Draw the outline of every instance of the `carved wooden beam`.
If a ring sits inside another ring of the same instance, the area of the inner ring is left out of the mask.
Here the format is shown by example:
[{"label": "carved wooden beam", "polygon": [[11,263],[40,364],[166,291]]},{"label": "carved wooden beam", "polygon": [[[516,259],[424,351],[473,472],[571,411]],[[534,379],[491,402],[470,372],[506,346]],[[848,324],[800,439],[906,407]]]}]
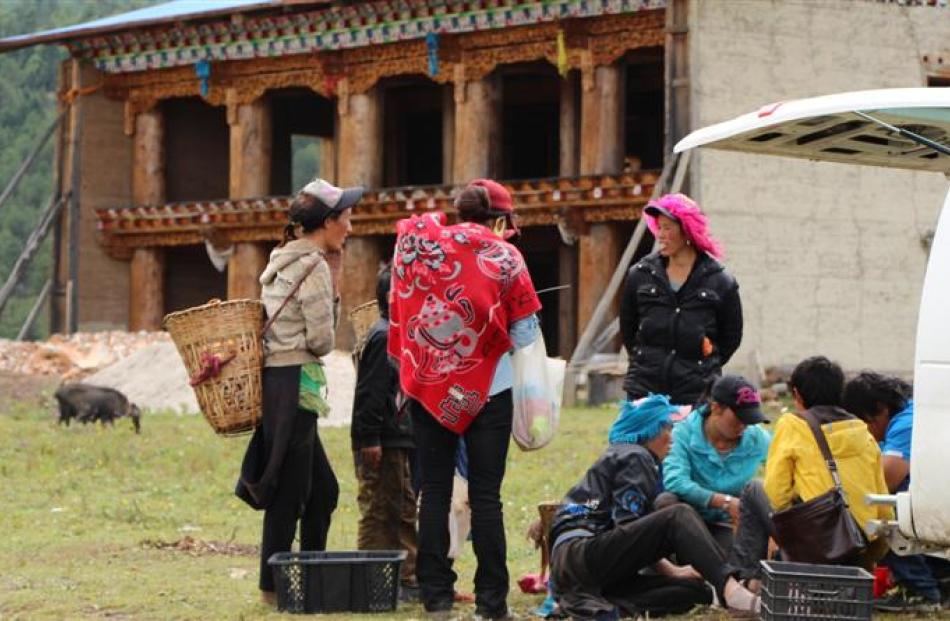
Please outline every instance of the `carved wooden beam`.
[{"label": "carved wooden beam", "polygon": [[[424,75],[438,83],[479,80],[504,64],[542,60],[557,65],[557,32],[564,29],[569,67],[583,70],[585,77],[594,66],[610,64],[630,49],[663,45],[664,15],[662,11],[643,11],[633,13],[562,21],[441,36],[439,48],[439,72],[429,76],[426,45],[421,39],[336,51],[216,62],[212,66],[205,100],[212,105],[239,105],[253,102],[269,90],[300,86],[328,98],[339,95],[338,86],[345,77],[349,93],[362,93],[373,87],[380,79],[403,75]],[[136,114],[152,109],[162,99],[201,96],[200,84],[193,67],[188,66],[127,73],[105,74],[104,90],[110,97],[126,101],[126,131],[131,134]]]},{"label": "carved wooden beam", "polygon": [[[189,202],[96,210],[100,244],[114,257],[127,259],[134,248],[143,247],[189,245],[202,243],[212,232],[220,242],[276,241],[280,239],[292,197],[271,197],[256,199]],[[579,223],[637,220],[658,176],[654,170],[616,176],[597,175],[582,177],[533,180],[505,183],[515,200],[519,224],[526,227],[555,225],[561,220]],[[395,222],[412,214],[436,210],[454,214],[453,201],[461,186],[429,186],[384,189],[366,193],[352,215],[353,235],[394,235]]]},{"label": "carved wooden beam", "polygon": [[90,59],[101,72],[113,74],[139,73],[178,67],[190,68],[203,61],[217,63],[288,57],[301,57],[335,51],[377,50],[396,43],[424,40],[432,32],[443,36],[505,33],[533,25],[560,24],[580,19],[606,18],[610,20],[643,14],[662,14],[667,2],[663,0],[622,0],[579,2],[572,0],[417,0],[403,1],[379,0],[371,2],[337,4],[314,11],[284,9],[282,14],[237,15],[199,23],[188,21],[129,30],[68,42],[68,48],[74,57]]}]

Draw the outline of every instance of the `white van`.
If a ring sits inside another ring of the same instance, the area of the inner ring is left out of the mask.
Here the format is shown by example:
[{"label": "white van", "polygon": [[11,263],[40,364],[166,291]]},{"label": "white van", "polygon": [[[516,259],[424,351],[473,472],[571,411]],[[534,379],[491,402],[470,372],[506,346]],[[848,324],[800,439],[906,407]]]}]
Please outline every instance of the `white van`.
[{"label": "white van", "polygon": [[[950,88],[912,88],[862,91],[771,104],[751,113],[692,132],[674,147],[677,153],[700,146],[735,151],[942,173],[950,177],[950,146],[933,141],[950,137]],[[894,551],[904,554],[923,552],[946,555],[950,548],[950,205],[949,193],[942,208],[930,251],[919,311],[915,351],[914,382],[914,417],[910,490],[893,496],[870,497],[869,502],[892,504],[897,508],[897,523],[871,525],[887,533]]]}]

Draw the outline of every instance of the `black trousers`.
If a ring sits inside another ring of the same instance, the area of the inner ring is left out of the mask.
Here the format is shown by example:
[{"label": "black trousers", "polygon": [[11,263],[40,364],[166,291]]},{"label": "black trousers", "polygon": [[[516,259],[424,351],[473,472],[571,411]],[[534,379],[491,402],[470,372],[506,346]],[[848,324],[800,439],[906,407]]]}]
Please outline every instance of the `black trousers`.
[{"label": "black trousers", "polygon": [[[299,522],[300,550],[305,551],[325,551],[332,514],[337,505],[339,490],[338,483],[318,435],[315,414],[298,409],[293,422],[292,431],[280,469],[275,492],[264,513],[260,566],[260,590],[275,591],[273,574],[266,562],[273,553],[290,551]],[[274,436],[277,432],[276,417],[268,417],[266,409],[262,424],[266,446],[274,446]],[[267,379],[265,374],[265,391],[267,390]],[[265,409],[267,404],[265,392]]]},{"label": "black trousers", "polygon": [[[716,522],[709,522],[704,519],[704,523],[712,536],[720,547],[724,554],[729,555],[734,539],[734,533],[732,525],[728,523]],[[671,492],[661,492],[654,501],[653,505],[655,510],[658,510],[679,503],[684,503],[677,495]]]},{"label": "black trousers", "polygon": [[[469,462],[469,500],[472,516],[472,539],[477,565],[474,581],[477,613],[490,617],[502,616],[507,610],[506,600],[509,588],[509,577],[506,561],[506,545],[500,489],[504,475],[512,423],[512,396],[509,390],[492,396],[464,434]],[[448,555],[449,545],[448,520],[459,436],[441,425],[417,401],[411,401],[409,406],[413,421],[421,479],[417,571],[422,600],[427,610],[450,609],[454,598],[454,584],[457,578]]]},{"label": "black trousers", "polygon": [[695,605],[712,603],[712,594],[701,581],[673,579],[655,575],[641,575],[640,571],[675,553],[680,564],[691,565],[714,587],[722,600],[722,590],[728,578],[723,553],[694,509],[684,504],[676,504],[638,519],[619,524],[610,530],[592,537],[572,539],[557,546],[552,556],[551,575],[563,611],[577,619],[609,618],[620,610],[628,614],[661,614],[686,612]]},{"label": "black trousers", "polygon": [[727,570],[742,579],[761,578],[760,561],[767,558],[769,538],[775,536],[774,526],[771,518],[772,508],[761,481],[753,480],[746,484],[740,497],[740,512],[739,525],[732,548],[729,553]]}]

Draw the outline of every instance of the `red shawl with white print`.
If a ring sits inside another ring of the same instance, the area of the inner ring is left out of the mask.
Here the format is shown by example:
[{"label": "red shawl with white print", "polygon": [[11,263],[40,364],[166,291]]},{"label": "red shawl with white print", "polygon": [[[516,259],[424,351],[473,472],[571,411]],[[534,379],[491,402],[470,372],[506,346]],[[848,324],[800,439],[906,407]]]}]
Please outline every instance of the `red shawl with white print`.
[{"label": "red shawl with white print", "polygon": [[496,367],[501,356],[512,347],[508,332],[510,324],[537,312],[541,306],[520,251],[481,225],[468,222],[445,227],[445,214],[426,214],[397,222],[397,239],[393,262],[388,351],[400,364],[400,384],[404,393],[420,402],[439,423],[458,434],[462,434],[485,404]]}]

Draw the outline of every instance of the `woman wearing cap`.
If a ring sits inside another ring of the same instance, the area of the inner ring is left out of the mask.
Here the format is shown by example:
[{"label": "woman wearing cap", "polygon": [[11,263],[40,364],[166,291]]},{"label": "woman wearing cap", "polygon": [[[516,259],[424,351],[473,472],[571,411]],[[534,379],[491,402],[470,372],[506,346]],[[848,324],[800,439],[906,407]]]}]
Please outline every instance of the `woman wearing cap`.
[{"label": "woman wearing cap", "polygon": [[673,434],[673,446],[663,465],[663,479],[666,492],[659,505],[679,500],[694,507],[703,519],[708,529],[725,553],[731,548],[734,526],[738,519],[740,504],[739,497],[744,487],[755,475],[767,456],[771,436],[757,424],[767,421],[761,410],[758,392],[745,378],[735,375],[726,375],[713,381],[706,402],[675,427]]},{"label": "woman wearing cap", "polygon": [[649,203],[645,210],[648,226],[657,239],[659,251],[647,256],[630,268],[621,300],[620,325],[630,362],[623,387],[631,400],[653,393],[668,394],[675,404],[693,404],[698,400],[709,378],[720,374],[722,366],[729,360],[741,342],[743,322],[737,283],[718,260],[722,255],[722,248],[708,233],[706,219],[695,202],[683,194],[669,194]]},{"label": "woman wearing cap", "polygon": [[269,262],[261,276],[262,298],[268,317],[277,316],[264,335],[263,420],[253,436],[243,464],[237,494],[256,509],[264,509],[259,582],[263,602],[275,603],[274,578],[266,560],[275,552],[289,552],[300,520],[300,550],[325,550],[331,516],[338,498],[338,484],[317,433],[316,417],[329,411],[322,394],[326,383],[319,358],[332,351],[339,310],[338,284],[343,244],[351,230],[350,211],[362,196],[362,188],[340,189],[319,178],[303,188],[291,205],[283,242],[271,252]]},{"label": "woman wearing cap", "polygon": [[400,364],[400,388],[408,396],[422,481],[417,563],[417,576],[425,609],[430,612],[449,611],[453,606],[455,576],[449,556],[448,519],[459,438],[463,436],[467,451],[473,546],[478,566],[475,576],[476,614],[485,619],[506,618],[509,580],[500,491],[512,426],[512,367],[508,352],[514,347],[524,347],[535,341],[539,333],[536,316],[540,303],[520,252],[505,240],[515,233],[512,199],[506,188],[491,180],[475,180],[455,200],[462,223],[446,227],[443,214],[409,218],[398,223],[391,296],[389,352]]}]

